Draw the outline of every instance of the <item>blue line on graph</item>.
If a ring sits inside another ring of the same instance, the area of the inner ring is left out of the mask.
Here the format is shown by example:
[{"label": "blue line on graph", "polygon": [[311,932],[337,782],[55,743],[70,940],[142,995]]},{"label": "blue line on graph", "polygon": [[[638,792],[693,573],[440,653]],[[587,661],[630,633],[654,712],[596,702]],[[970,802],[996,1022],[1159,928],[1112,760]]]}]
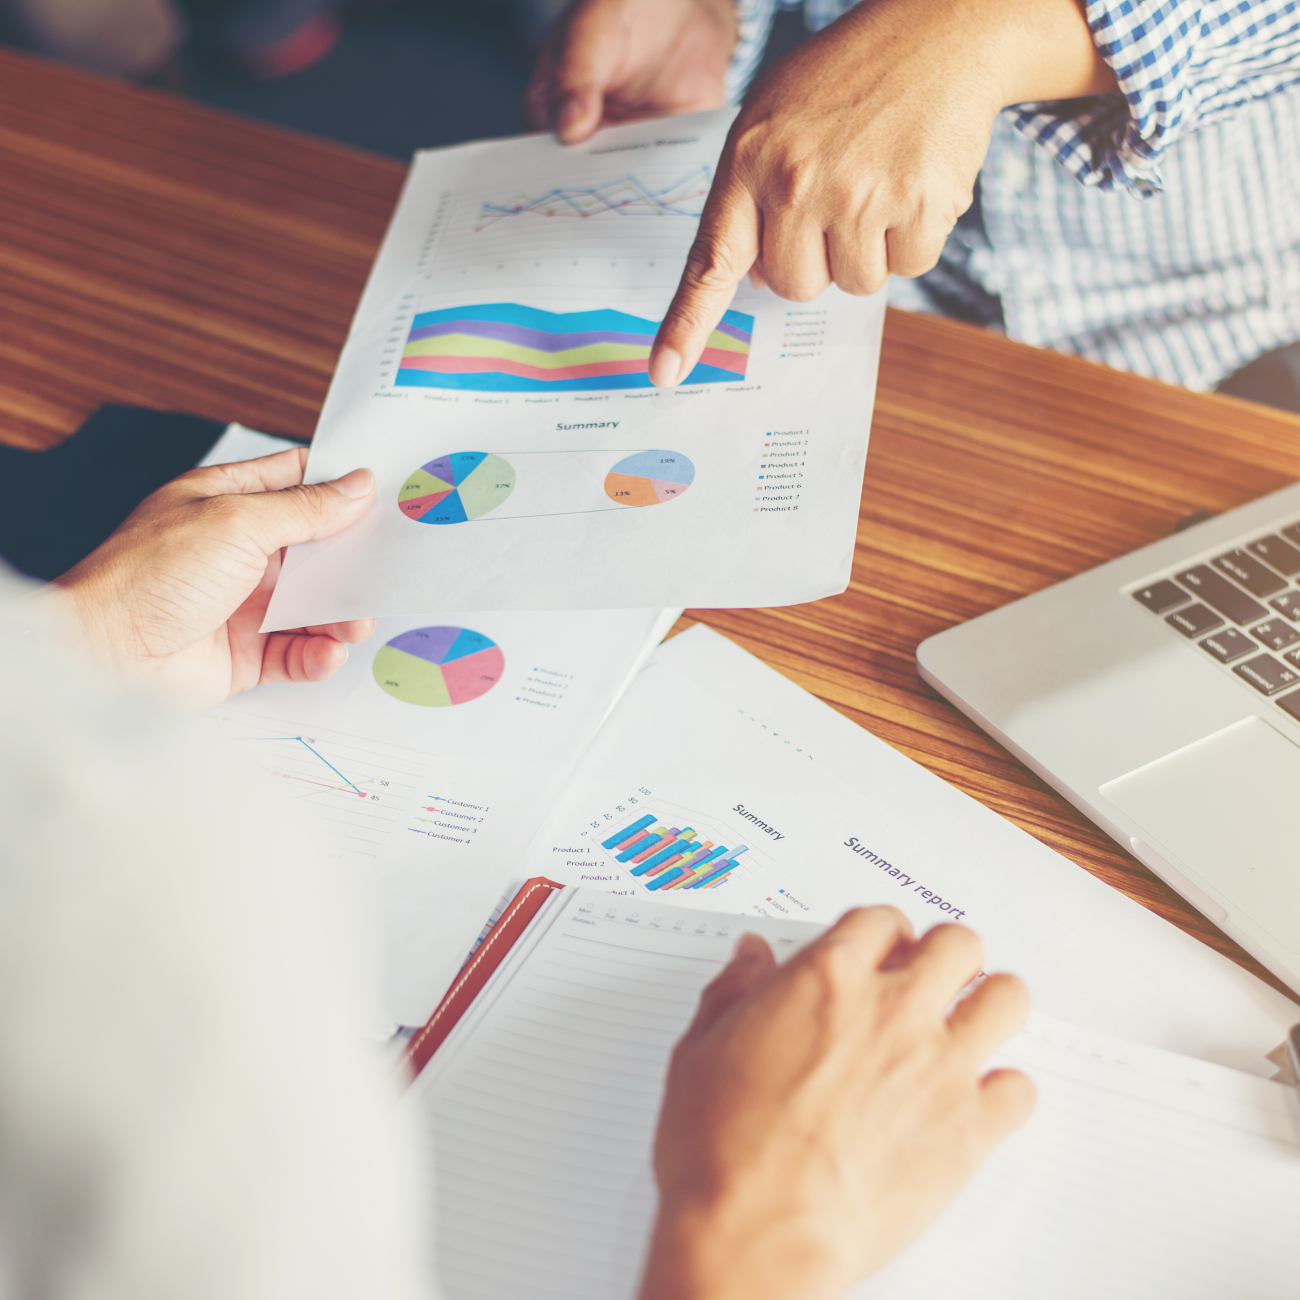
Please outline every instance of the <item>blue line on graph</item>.
[{"label": "blue line on graph", "polygon": [[364,793],[352,782],[300,736],[285,736],[283,737],[262,737],[258,739],[274,741],[294,740],[300,743],[332,771],[351,788],[360,795]]}]

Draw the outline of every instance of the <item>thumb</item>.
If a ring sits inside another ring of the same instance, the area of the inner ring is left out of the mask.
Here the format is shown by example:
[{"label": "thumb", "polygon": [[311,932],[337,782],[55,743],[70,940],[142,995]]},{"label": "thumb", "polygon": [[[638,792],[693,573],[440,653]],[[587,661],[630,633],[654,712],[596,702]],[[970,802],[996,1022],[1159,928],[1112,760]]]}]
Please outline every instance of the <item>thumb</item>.
[{"label": "thumb", "polygon": [[292,486],[276,491],[245,494],[237,498],[247,513],[247,526],[265,554],[269,554],[283,547],[321,539],[337,534],[357,521],[372,504],[376,488],[375,477],[369,469],[356,469],[336,480],[317,484]]}]

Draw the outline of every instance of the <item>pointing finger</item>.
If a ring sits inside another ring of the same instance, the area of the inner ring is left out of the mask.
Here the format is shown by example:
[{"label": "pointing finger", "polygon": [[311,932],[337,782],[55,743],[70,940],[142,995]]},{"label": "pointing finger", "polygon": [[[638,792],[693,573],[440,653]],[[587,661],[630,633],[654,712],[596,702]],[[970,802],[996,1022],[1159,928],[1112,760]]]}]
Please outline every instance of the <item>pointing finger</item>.
[{"label": "pointing finger", "polygon": [[759,252],[760,216],[752,195],[742,184],[720,188],[716,182],[708,200],[677,291],[656,336],[649,364],[650,381],[661,388],[681,383],[698,362],[709,337],[729,305],[741,280],[756,262]]}]

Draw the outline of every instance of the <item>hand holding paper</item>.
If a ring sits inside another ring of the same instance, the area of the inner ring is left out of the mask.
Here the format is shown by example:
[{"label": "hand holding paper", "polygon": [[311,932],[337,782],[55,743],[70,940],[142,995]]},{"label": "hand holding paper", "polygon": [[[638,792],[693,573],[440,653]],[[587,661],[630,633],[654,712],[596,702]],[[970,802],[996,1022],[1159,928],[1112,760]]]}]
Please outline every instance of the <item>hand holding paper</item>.
[{"label": "hand holding paper", "polygon": [[345,643],[363,640],[374,629],[372,620],[361,618],[267,634],[258,631],[278,575],[282,547],[335,535],[362,517],[374,498],[374,476],[366,469],[353,470],[328,483],[302,486],[306,450],[297,448],[255,460],[192,470],[151,494],[104,544],[57,581],[70,603],[88,650],[123,678],[162,691],[187,708],[204,709],[260,683],[324,681],[348,659]]}]

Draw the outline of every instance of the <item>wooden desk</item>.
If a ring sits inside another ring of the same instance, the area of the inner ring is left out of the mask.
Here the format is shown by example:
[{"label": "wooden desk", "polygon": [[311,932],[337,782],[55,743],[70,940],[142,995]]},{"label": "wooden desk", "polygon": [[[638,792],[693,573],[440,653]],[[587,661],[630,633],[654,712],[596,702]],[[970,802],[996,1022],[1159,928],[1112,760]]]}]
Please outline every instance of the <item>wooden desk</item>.
[{"label": "wooden desk", "polygon": [[[1016,344],[960,325],[892,312],[887,326],[852,585],[845,594],[815,604],[763,611],[692,611],[789,677],[1094,873],[1256,971],[1258,967],[1233,943],[918,680],[913,652],[925,636],[1170,533],[1177,519],[1199,509],[1223,511],[1300,477],[1300,420],[1230,399],[1199,396]],[[0,436],[15,444],[42,448],[68,434],[102,401],[130,402],[231,419],[271,432],[309,437],[355,303],[402,181],[402,168],[389,161],[220,115],[160,92],[138,91],[0,51]]]}]

